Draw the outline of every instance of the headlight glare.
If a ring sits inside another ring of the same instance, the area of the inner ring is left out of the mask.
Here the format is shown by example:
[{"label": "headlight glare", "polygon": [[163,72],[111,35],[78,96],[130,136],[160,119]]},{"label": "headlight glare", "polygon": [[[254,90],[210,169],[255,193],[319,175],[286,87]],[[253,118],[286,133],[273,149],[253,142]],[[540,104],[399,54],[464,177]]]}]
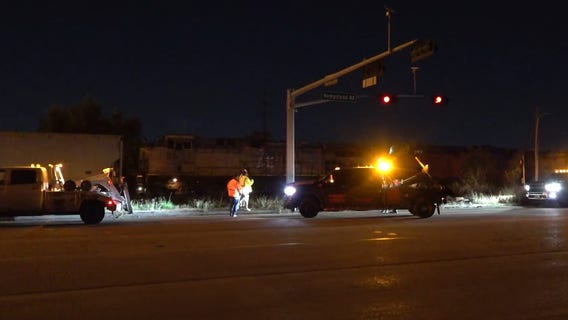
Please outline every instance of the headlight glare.
[{"label": "headlight glare", "polygon": [[556,182],[552,183],[549,183],[545,185],[545,190],[549,192],[559,192],[562,188],[561,184]]},{"label": "headlight glare", "polygon": [[290,196],[294,195],[296,191],[296,188],[292,186],[286,186],[284,190],[285,195]]}]

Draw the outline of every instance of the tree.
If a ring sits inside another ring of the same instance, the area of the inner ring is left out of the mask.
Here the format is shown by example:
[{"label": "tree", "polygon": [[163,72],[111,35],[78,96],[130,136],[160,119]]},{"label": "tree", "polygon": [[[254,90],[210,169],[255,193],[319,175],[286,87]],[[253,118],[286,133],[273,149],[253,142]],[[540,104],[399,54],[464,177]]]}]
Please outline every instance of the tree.
[{"label": "tree", "polygon": [[502,179],[500,161],[497,156],[497,153],[489,148],[483,147],[471,147],[466,154],[463,162],[462,173],[463,190],[471,194],[479,193],[484,194],[489,194],[497,192],[502,185]]},{"label": "tree", "polygon": [[122,135],[123,139],[123,174],[130,183],[129,186],[135,186],[135,179],[138,172],[138,162],[139,150],[141,143],[141,121],[136,117],[124,117],[121,112],[115,109],[109,118],[103,115],[101,106],[90,96],[86,96],[79,104],[69,107],[64,107],[56,105],[52,105],[48,110],[46,114],[41,117],[39,121],[38,131],[43,132],[66,133],[95,134],[107,134]]}]

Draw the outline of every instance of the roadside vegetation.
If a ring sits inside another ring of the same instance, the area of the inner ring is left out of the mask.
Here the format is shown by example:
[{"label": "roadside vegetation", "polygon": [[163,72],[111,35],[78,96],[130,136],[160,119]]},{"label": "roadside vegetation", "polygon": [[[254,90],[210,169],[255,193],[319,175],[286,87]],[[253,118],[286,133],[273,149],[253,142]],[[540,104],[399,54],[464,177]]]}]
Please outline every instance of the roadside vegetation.
[{"label": "roadside vegetation", "polygon": [[[144,199],[133,199],[132,204],[133,210],[154,211],[180,209],[187,209],[200,211],[204,211],[224,209],[228,208],[229,204],[228,199],[225,197],[215,199],[211,198],[197,199],[189,199],[188,201],[181,203],[174,203],[171,198],[161,197],[162,198]],[[250,207],[254,209],[250,212],[257,210],[263,210],[280,211],[283,207],[283,198],[259,196],[260,197],[251,197],[250,202]]]},{"label": "roadside vegetation", "polygon": [[[471,149],[464,157],[462,173],[459,179],[444,183],[449,194],[445,206],[473,206],[471,207],[514,205],[520,204],[524,189],[520,182],[521,180],[522,169],[519,165],[520,154],[511,154],[508,160],[496,158],[496,154],[487,149],[479,147]],[[188,209],[202,211],[225,209],[229,204],[227,197],[222,196],[215,198],[208,198],[190,199],[184,202],[174,201],[169,197],[140,200],[133,200],[133,210],[155,210]],[[250,205],[253,210],[263,210],[280,211],[283,207],[283,199],[280,197],[252,196]]]},{"label": "roadside vegetation", "polygon": [[[228,199],[224,198],[212,199],[213,198],[203,199],[191,199],[183,203],[174,203],[170,198],[164,197],[149,199],[136,199],[132,200],[133,211],[140,211],[183,210],[181,209],[193,210],[203,212],[214,210],[222,210],[228,208],[229,204]],[[517,197],[514,193],[504,193],[492,195],[487,195],[479,193],[472,193],[468,195],[456,197],[447,197],[447,203],[443,206],[450,207],[472,207],[495,206],[514,205],[518,204]],[[276,197],[268,197],[263,196],[259,197],[251,198],[249,207],[253,208],[252,213],[256,211],[263,210],[275,211],[279,212],[283,210],[283,199]]]}]

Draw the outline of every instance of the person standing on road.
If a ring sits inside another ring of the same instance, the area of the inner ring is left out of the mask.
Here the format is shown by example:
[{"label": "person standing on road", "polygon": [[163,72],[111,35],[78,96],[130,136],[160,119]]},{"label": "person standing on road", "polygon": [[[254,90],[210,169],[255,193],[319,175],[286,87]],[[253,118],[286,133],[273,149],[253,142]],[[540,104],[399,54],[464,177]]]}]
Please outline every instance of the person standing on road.
[{"label": "person standing on road", "polygon": [[241,187],[238,178],[240,177],[237,175],[231,178],[227,184],[227,192],[229,197],[230,203],[229,209],[231,218],[232,217],[236,217],[241,197]]},{"label": "person standing on road", "polygon": [[248,174],[248,170],[247,169],[243,169],[239,177],[239,183],[241,187],[242,192],[242,196],[239,204],[240,208],[244,208],[248,211],[252,211],[249,207],[250,194],[252,191],[252,186],[254,182],[254,179],[250,178]]}]

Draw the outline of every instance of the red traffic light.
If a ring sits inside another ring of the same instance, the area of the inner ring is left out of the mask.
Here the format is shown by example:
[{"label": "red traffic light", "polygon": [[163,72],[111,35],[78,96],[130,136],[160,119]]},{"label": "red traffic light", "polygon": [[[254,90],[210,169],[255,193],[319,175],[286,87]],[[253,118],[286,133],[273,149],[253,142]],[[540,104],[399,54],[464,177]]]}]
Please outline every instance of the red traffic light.
[{"label": "red traffic light", "polygon": [[433,104],[438,105],[447,104],[448,100],[446,96],[440,95],[434,95],[432,98],[432,100]]},{"label": "red traffic light", "polygon": [[393,95],[385,93],[386,94],[382,94],[379,99],[379,102],[385,105],[386,105],[397,102],[396,101],[396,97]]}]

